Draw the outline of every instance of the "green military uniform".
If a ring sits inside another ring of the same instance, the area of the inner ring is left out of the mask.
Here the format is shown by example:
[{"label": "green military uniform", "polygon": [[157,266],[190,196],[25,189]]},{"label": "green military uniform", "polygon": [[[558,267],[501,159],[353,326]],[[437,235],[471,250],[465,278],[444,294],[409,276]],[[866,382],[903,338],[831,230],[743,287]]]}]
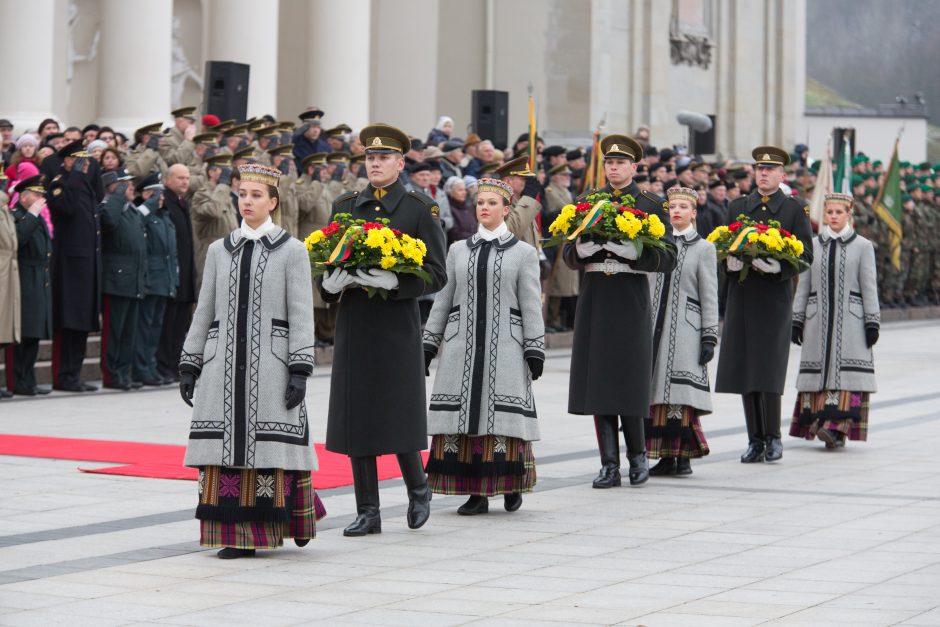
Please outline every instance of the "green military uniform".
[{"label": "green military uniform", "polygon": [[[551,271],[545,289],[547,299],[546,326],[558,330],[567,330],[573,327],[574,299],[578,296],[579,286],[579,272],[566,264],[561,253],[561,247],[545,248],[545,253],[551,262]],[[542,213],[542,229],[546,234],[548,226],[558,215],[564,206],[573,202],[571,190],[562,185],[550,184],[545,189],[546,210]],[[566,163],[549,170],[550,177],[560,174],[572,174]],[[572,306],[564,308],[570,311],[570,316],[562,316],[563,303],[567,302]]]},{"label": "green military uniform", "polygon": [[[514,198],[505,222],[509,230],[522,241],[540,250],[540,235],[535,221],[543,208],[540,199],[524,192],[519,196]],[[520,156],[509,161],[494,170],[494,177],[505,180],[515,176],[527,178],[536,176],[528,169],[528,156]]]},{"label": "green military uniform", "polygon": [[[928,283],[931,263],[930,256],[933,234],[931,230],[931,213],[924,198],[915,202],[912,214],[911,232],[907,230],[907,224],[904,228],[905,239],[910,239],[909,271],[904,284],[903,293],[904,299],[908,304],[921,306],[927,304],[925,295]],[[921,185],[919,191],[923,194],[926,186]]]},{"label": "green military uniform", "polygon": [[103,340],[101,365],[104,387],[131,389],[131,372],[140,301],[144,298],[147,266],[147,239],[142,214],[124,197],[123,188],[119,183],[118,190],[109,195],[101,204],[103,287],[104,300],[102,336]]},{"label": "green military uniform", "polygon": [[[298,203],[298,239],[305,239],[311,232],[328,226],[333,198],[328,188],[318,178],[318,168],[325,164],[326,153],[313,153],[303,159],[302,166],[305,171],[294,186]],[[321,346],[332,345],[334,337],[337,305],[328,303],[323,298],[318,289],[314,287],[313,301],[314,305],[315,334],[316,342]],[[306,172],[310,166],[314,167],[313,177],[309,176]]]},{"label": "green military uniform", "polygon": [[231,155],[223,153],[206,158],[206,168],[217,167],[222,170],[217,183],[212,186],[207,177],[205,183],[195,193],[190,204],[190,216],[193,228],[194,249],[197,280],[197,294],[201,284],[202,274],[208,248],[213,242],[227,236],[238,227],[240,220],[235,196],[231,187]]},{"label": "green military uniform", "polygon": [[[142,178],[151,172],[165,172],[168,167],[166,162],[156,149],[149,147],[146,143],[138,141],[125,160],[125,171],[135,178]],[[159,134],[162,124],[158,122],[142,127],[135,132],[135,137],[141,137],[145,135],[153,136]]]},{"label": "green military uniform", "polygon": [[926,216],[928,227],[927,234],[925,238],[929,253],[929,259],[926,272],[927,278],[922,294],[926,304],[940,304],[940,241],[936,236],[937,230],[940,226],[940,207],[935,193],[932,202],[925,203]]}]

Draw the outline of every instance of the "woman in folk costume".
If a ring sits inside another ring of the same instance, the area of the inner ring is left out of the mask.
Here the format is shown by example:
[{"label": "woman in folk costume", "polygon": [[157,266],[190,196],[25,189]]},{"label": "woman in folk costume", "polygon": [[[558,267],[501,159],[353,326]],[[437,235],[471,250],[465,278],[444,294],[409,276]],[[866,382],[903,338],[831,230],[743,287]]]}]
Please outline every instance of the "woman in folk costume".
[{"label": "woman in folk costume", "polygon": [[879,338],[880,319],[874,247],[870,241],[855,232],[850,222],[852,211],[852,196],[844,194],[828,194],[825,201],[825,225],[813,242],[813,267],[800,280],[794,301],[792,341],[802,347],[797,385],[798,395],[789,435],[811,440],[816,436],[830,449],[844,447],[846,439],[866,441],[870,394],[876,390],[872,348]]},{"label": "woman in folk costume", "polygon": [[318,466],[310,434],[309,416],[304,401],[306,381],[314,365],[312,286],[306,247],[272,221],[271,214],[279,210],[278,183],[280,171],[255,163],[240,167],[239,207],[242,227],[209,245],[198,303],[181,356],[180,388],[184,401],[191,405],[196,390],[192,424],[184,464],[199,469],[199,504],[196,515],[201,524],[201,546],[224,547],[217,555],[224,559],[254,555],[256,549],[281,547],[284,537],[293,537],[299,547],[315,536],[316,520],[326,515],[312,486],[311,473]]},{"label": "woman in folk costume", "polygon": [[661,459],[649,472],[654,476],[692,474],[690,459],[706,456],[709,450],[700,422],[700,416],[711,413],[711,399],[707,364],[713,358],[718,338],[717,259],[715,247],[699,235],[693,222],[696,215],[696,191],[689,188],[674,187],[667,191],[670,219],[677,248],[677,266],[672,272],[650,275],[654,352],[650,417],[646,421],[646,445],[649,457]]},{"label": "woman in folk costume", "polygon": [[434,493],[469,495],[468,501],[457,510],[462,516],[487,513],[489,496],[504,495],[504,508],[512,513],[522,505],[522,493],[530,491],[537,480],[531,442],[539,439],[539,426],[530,382],[542,374],[544,359],[544,324],[542,320],[538,255],[535,248],[515,238],[504,222],[514,193],[507,183],[493,179],[480,179],[476,205],[478,230],[471,238],[452,244],[447,257],[447,283],[436,299],[423,335],[426,366],[444,346],[431,398],[427,428],[433,440],[427,467],[429,485]]}]

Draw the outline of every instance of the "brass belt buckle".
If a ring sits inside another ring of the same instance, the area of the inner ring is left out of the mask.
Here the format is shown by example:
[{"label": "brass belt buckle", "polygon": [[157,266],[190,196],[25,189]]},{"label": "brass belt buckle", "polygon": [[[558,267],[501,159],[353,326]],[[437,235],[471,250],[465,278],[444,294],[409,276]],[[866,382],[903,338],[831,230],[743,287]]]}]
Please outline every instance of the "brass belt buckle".
[{"label": "brass belt buckle", "polygon": [[605,275],[609,276],[616,273],[616,266],[617,262],[612,259],[605,259],[603,263],[604,267],[604,271]]}]

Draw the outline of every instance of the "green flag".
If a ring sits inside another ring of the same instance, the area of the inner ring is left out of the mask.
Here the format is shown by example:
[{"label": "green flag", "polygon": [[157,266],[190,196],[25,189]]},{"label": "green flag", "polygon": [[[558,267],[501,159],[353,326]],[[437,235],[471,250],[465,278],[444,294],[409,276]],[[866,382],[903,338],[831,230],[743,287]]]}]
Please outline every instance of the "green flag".
[{"label": "green flag", "polygon": [[851,183],[852,173],[852,164],[850,140],[848,134],[843,136],[841,154],[835,155],[835,169],[833,175],[833,184],[832,191],[852,195],[852,189]]},{"label": "green flag", "polygon": [[886,173],[885,180],[874,203],[874,210],[876,214],[889,229],[891,260],[895,268],[900,271],[900,259],[902,232],[902,206],[900,184],[900,170],[898,158],[898,140],[896,139],[890,163]]}]

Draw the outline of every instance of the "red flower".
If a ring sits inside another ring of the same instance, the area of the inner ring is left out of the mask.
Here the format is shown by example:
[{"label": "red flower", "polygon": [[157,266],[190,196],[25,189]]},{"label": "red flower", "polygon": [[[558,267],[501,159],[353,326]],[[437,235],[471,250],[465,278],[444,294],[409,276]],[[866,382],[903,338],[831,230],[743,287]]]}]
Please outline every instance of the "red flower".
[{"label": "red flower", "polygon": [[644,218],[648,217],[648,214],[640,210],[633,208],[628,208],[631,213],[640,218]]},{"label": "red flower", "polygon": [[755,225],[759,232],[762,233],[768,230],[769,228],[766,224],[760,223],[758,223]]},{"label": "red flower", "polygon": [[581,202],[583,203],[578,203],[576,206],[576,212],[582,213],[587,211],[591,208],[589,203]]},{"label": "red flower", "polygon": [[329,237],[337,233],[341,226],[338,222],[333,222],[326,227],[322,229],[322,232],[325,237]]},{"label": "red flower", "polygon": [[367,231],[375,229],[379,229],[384,228],[385,224],[374,222],[367,222],[363,224],[363,230]]},{"label": "red flower", "polygon": [[401,237],[403,232],[397,229],[392,229],[393,234],[397,237]]},{"label": "red flower", "polygon": [[780,228],[779,230],[782,236],[785,238],[791,237],[792,235],[790,232],[784,229]]},{"label": "red flower", "polygon": [[741,228],[742,224],[739,220],[735,222],[731,223],[728,227],[730,231],[736,231]]}]

